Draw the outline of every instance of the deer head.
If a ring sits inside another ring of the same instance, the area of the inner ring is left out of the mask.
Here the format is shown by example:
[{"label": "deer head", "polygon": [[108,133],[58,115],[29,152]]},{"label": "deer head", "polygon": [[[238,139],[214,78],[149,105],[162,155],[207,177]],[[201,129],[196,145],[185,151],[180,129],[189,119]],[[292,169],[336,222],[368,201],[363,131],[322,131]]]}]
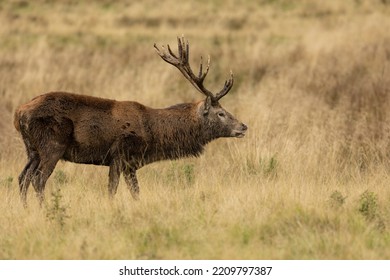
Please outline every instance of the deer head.
[{"label": "deer head", "polygon": [[205,87],[203,83],[209,71],[210,65],[210,56],[208,57],[206,69],[207,70],[203,71],[203,59],[201,58],[198,75],[195,75],[192,70],[189,63],[189,43],[183,38],[178,37],[178,55],[175,55],[168,44],[166,49],[163,45],[161,50],[154,44],[155,49],[161,58],[165,61],[179,69],[186,79],[200,92],[206,96],[205,100],[199,104],[199,112],[206,126],[213,137],[211,138],[226,137],[243,137],[248,127],[244,124],[238,121],[232,114],[227,111],[219,104],[219,100],[227,94],[233,86],[234,78],[231,70],[229,80],[226,80],[222,89],[218,93],[214,94]]}]

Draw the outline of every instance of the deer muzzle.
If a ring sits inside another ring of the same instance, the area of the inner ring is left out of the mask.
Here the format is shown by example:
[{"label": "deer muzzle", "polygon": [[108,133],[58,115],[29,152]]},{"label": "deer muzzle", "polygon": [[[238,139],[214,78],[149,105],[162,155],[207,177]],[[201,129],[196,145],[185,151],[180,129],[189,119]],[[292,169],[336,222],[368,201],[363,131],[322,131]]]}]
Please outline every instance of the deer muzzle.
[{"label": "deer muzzle", "polygon": [[232,137],[240,138],[244,137],[247,130],[248,130],[248,126],[243,123],[241,123],[238,129],[233,130],[232,133]]}]

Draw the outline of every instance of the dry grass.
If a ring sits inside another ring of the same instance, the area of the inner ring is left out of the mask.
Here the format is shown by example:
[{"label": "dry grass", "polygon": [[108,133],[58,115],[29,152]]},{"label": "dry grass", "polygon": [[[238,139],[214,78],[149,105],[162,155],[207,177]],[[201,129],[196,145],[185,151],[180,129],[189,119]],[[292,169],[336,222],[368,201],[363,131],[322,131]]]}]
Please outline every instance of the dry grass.
[{"label": "dry grass", "polygon": [[[58,3],[54,1],[9,1],[0,3],[0,94],[3,100],[0,105],[0,232],[0,259],[388,259],[390,240],[390,177],[389,172],[390,106],[390,9],[388,1],[283,1],[201,1],[197,4],[153,1],[96,1],[88,5],[69,0]],[[106,196],[107,169],[102,167],[59,163],[47,186],[47,203],[41,210],[38,206],[33,191],[29,192],[29,209],[23,209],[18,196],[17,177],[25,162],[24,148],[12,125],[12,113],[18,105],[43,92],[62,90],[123,100],[130,99],[155,107],[163,107],[202,98],[175,70],[160,60],[153,50],[153,42],[175,44],[175,37],[184,33],[191,43],[194,64],[200,55],[211,54],[212,62],[207,87],[220,89],[231,68],[237,78],[233,90],[221,103],[249,126],[249,134],[244,139],[221,139],[210,144],[202,158],[152,164],[140,170],[141,201],[134,202],[122,181],[116,199],[110,202]]]}]

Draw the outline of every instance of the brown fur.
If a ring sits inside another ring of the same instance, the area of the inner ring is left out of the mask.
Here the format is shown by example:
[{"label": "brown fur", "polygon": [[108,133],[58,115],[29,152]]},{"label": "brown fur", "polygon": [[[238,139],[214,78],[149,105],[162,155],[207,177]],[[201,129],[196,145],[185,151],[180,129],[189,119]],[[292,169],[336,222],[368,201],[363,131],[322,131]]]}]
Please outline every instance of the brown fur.
[{"label": "brown fur", "polygon": [[[199,156],[208,142],[220,137],[242,137],[248,127],[238,121],[215,101],[211,105],[209,99],[194,103],[179,104],[163,109],[152,109],[136,102],[127,101],[123,102],[63,92],[53,92],[38,96],[29,102],[19,107],[15,112],[14,123],[15,127],[21,134],[25,144],[28,158],[28,162],[18,178],[22,200],[26,204],[27,191],[31,181],[41,203],[44,198],[44,190],[46,182],[60,159],[77,163],[101,165],[109,166],[109,194],[115,195],[120,176],[122,172],[133,197],[137,200],[139,193],[139,189],[136,176],[136,170],[149,163],[161,160],[174,159],[191,156]],[[206,115],[205,110],[206,104],[208,109]]]}]

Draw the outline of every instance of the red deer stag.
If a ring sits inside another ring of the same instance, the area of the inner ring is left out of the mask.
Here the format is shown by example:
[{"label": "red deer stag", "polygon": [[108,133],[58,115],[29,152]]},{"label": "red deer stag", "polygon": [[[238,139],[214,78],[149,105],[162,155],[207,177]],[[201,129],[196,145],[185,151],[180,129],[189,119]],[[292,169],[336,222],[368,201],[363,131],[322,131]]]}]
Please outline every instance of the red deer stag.
[{"label": "red deer stag", "polygon": [[14,120],[15,127],[20,132],[26,147],[28,161],[19,177],[19,185],[22,202],[26,207],[27,191],[31,181],[40,203],[44,201],[44,191],[46,182],[60,159],[77,163],[109,166],[109,177],[108,190],[111,197],[116,193],[121,172],[124,177],[133,198],[137,200],[140,192],[135,171],[145,165],[159,160],[169,160],[192,156],[199,156],[208,142],[221,137],[243,137],[248,127],[219,105],[219,100],[229,92],[233,85],[233,73],[219,93],[214,94],[204,87],[203,82],[209,70],[210,58],[204,72],[201,61],[198,75],[194,74],[189,63],[189,43],[178,37],[178,55],[174,54],[168,45],[160,50],[155,44],[156,51],[163,60],[177,67],[196,89],[207,97],[200,102],[178,104],[164,109],[154,109],[132,101],[118,101],[63,92],[51,92],[36,97],[16,110]]}]

